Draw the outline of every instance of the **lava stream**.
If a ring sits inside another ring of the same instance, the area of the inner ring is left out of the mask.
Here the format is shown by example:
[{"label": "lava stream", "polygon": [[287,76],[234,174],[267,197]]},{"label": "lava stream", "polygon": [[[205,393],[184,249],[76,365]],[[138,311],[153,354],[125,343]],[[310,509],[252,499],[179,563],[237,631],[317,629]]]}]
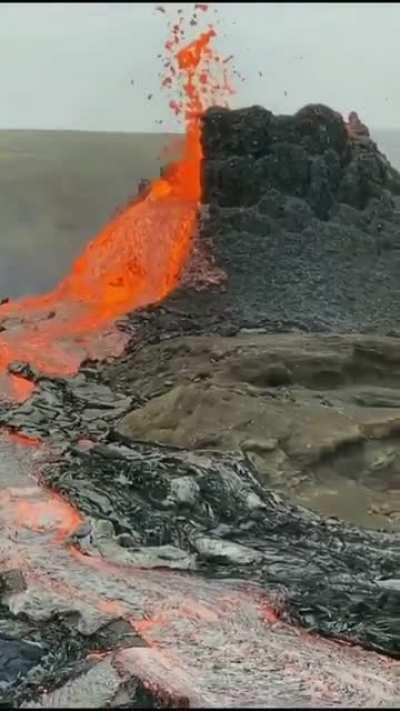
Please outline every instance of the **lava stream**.
[{"label": "lava stream", "polygon": [[174,103],[175,112],[184,114],[186,135],[182,159],[169,167],[164,177],[153,181],[146,196],[130,205],[107,225],[87,246],[74,264],[70,273],[52,292],[0,305],[0,393],[21,402],[31,394],[33,385],[20,376],[7,374],[11,362],[26,362],[48,376],[75,374],[84,358],[103,358],[121,353],[125,344],[123,335],[112,328],[113,321],[128,311],[165,298],[176,286],[188,257],[192,239],[196,229],[198,207],[201,195],[200,171],[202,156],[200,136],[202,111],[226,91],[226,76],[223,82],[212,81],[211,63],[221,67],[221,62],[209,46],[216,32],[211,28],[187,46],[180,46],[184,33],[181,21],[171,27],[172,37],[165,45],[168,56],[166,66],[170,75],[165,77],[163,85],[169,89],[179,80],[183,85],[183,100]]}]

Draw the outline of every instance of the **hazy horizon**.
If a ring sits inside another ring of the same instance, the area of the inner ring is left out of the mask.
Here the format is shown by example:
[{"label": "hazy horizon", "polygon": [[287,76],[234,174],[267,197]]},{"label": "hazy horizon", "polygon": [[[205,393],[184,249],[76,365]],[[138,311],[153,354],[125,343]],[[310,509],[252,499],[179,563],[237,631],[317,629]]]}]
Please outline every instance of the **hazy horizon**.
[{"label": "hazy horizon", "polygon": [[[126,130],[104,129],[96,129],[96,130],[76,128],[36,128],[26,127],[18,128],[4,126],[6,127],[0,127],[0,132],[43,132],[47,133],[52,132],[77,133],[100,134],[142,135],[162,135],[174,137],[175,136],[185,136],[185,131],[183,130],[168,131],[166,130],[143,130],[138,131]],[[387,133],[400,133],[400,127],[386,126],[377,126],[369,125],[370,132],[377,131]]]},{"label": "hazy horizon", "polygon": [[[175,133],[180,127],[169,111],[168,98],[160,89],[161,52],[168,33],[166,15],[156,11],[156,3],[4,3],[0,4],[0,57],[4,71],[0,77],[1,103],[0,130],[65,130],[116,133]],[[232,99],[232,108],[260,104],[277,113],[292,113],[308,103],[324,103],[345,115],[354,109],[371,128],[396,130],[399,125],[400,97],[398,90],[397,65],[400,10],[396,3],[209,3],[209,12],[202,16],[200,29],[215,21],[218,34],[215,47],[225,56],[233,55],[233,65],[243,78],[235,81],[237,93]],[[174,19],[178,8],[183,6],[185,17],[190,20],[194,4],[169,3],[167,7],[169,19]],[[189,28],[188,41],[200,28]]]}]

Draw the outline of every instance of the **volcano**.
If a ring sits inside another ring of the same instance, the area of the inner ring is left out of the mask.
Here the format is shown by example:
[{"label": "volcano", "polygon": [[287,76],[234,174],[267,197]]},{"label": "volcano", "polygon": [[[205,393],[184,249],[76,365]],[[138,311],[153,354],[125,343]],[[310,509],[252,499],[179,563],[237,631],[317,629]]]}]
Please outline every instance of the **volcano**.
[{"label": "volcano", "polygon": [[[353,132],[338,113],[322,105],[307,106],[292,116],[276,116],[262,107],[234,110],[220,105],[231,92],[226,62],[211,49],[216,32],[210,27],[187,45],[181,20],[171,24],[163,86],[168,90],[181,78],[183,98],[171,98],[171,108],[187,122],[183,160],[171,165],[89,244],[68,275],[52,293],[0,305],[1,432],[0,633],[0,692],[3,705],[24,708],[126,707],[130,708],[396,706],[400,690],[399,568],[400,456],[399,440],[398,241],[400,177],[366,132]],[[366,503],[356,522],[346,504],[351,494]],[[196,5],[196,20],[208,7]]]}]

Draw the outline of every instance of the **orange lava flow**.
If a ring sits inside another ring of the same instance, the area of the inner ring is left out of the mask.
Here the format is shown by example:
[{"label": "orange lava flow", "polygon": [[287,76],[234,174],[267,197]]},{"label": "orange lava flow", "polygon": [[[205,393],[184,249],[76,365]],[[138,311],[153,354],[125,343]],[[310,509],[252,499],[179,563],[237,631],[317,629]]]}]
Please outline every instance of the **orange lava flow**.
[{"label": "orange lava flow", "polygon": [[[219,94],[225,91],[226,75],[222,84],[212,78],[211,64],[221,67],[222,63],[209,47],[215,32],[211,27],[190,44],[180,47],[184,35],[181,18],[172,27],[172,38],[165,44],[168,55],[165,87],[170,89],[177,80],[183,79],[183,100],[173,104],[175,113],[183,113],[186,131],[182,160],[169,166],[162,179],[154,180],[148,192],[111,221],[86,247],[65,279],[50,293],[0,305],[0,394],[21,402],[30,396],[36,386],[22,376],[9,373],[8,367],[12,361],[26,362],[46,375],[73,375],[84,358],[117,354],[124,345],[123,337],[111,328],[114,320],[130,310],[163,299],[176,287],[188,257],[197,222],[198,208],[201,196],[201,117],[205,108],[216,101]],[[84,555],[68,540],[84,521],[81,515],[59,495],[34,485],[9,487],[0,491],[0,508],[3,512],[2,525],[33,545],[42,535],[44,544],[63,545],[74,560],[103,574],[124,577],[130,574],[136,579],[141,572],[125,565],[111,563],[96,555]],[[156,612],[151,621],[134,619],[128,605],[121,601],[104,598],[95,591],[84,592],[73,585],[58,581],[35,566],[31,569],[13,553],[13,565],[23,569],[27,580],[41,578],[45,589],[49,587],[63,599],[77,598],[110,617],[123,616],[146,637],[156,627],[166,625],[172,615]],[[215,625],[219,617],[192,597],[175,612],[176,617],[183,614]],[[4,433],[17,451],[32,447],[40,453],[44,444],[38,439],[19,433]],[[161,666],[171,672],[171,655],[159,651],[158,656]],[[105,654],[94,649],[87,658],[98,659]],[[195,5],[204,12],[207,6]],[[177,694],[184,679],[181,675]],[[178,657],[173,666],[180,667]]]},{"label": "orange lava flow", "polygon": [[[0,395],[22,402],[31,395],[36,386],[23,376],[10,373],[7,368],[14,360],[25,363],[47,375],[72,375],[77,371],[83,359],[117,355],[125,344],[123,337],[112,325],[116,318],[133,309],[165,298],[177,285],[188,257],[197,222],[198,209],[201,196],[201,117],[207,107],[220,101],[226,92],[227,82],[222,60],[209,47],[216,32],[210,27],[191,43],[184,45],[183,15],[171,27],[171,37],[165,44],[167,57],[162,85],[167,91],[182,83],[181,99],[169,102],[175,113],[184,117],[186,132],[182,159],[169,166],[162,178],[153,181],[145,196],[138,199],[119,214],[88,244],[66,277],[52,292],[0,305]],[[68,539],[83,524],[81,515],[58,494],[33,486],[8,487],[0,492],[0,508],[3,512],[2,524],[19,536],[43,535],[46,542],[65,545],[71,556],[82,564],[112,575],[127,575],[126,566],[110,564],[98,556],[83,555]],[[100,611],[113,616],[127,614],[127,609],[118,601],[103,599],[94,592],[86,600]],[[3,433],[18,451],[32,447],[40,455],[44,444],[38,439],[14,432]],[[51,587],[58,587],[61,595],[83,597],[79,590],[52,580]],[[208,615],[208,613],[191,601],[186,614]],[[195,5],[204,13],[207,5]],[[214,77],[222,70],[222,82]],[[15,560],[15,564],[24,568],[24,562]],[[37,575],[37,569],[29,574]]]},{"label": "orange lava flow", "polygon": [[[45,534],[51,542],[62,543],[72,535],[82,524],[82,517],[74,508],[57,493],[42,488],[34,481],[22,486],[17,480],[16,485],[8,485],[0,490],[0,508],[2,512],[1,521],[2,526],[15,528],[20,532],[24,530]],[[12,449],[17,471],[19,466],[19,462],[24,462],[24,468],[27,460],[24,453],[26,449],[34,450],[29,457],[28,472],[33,473],[47,457],[48,453],[46,445],[38,438],[17,432],[10,432],[3,430],[1,434],[1,444],[7,449]]]},{"label": "orange lava flow", "polygon": [[21,402],[31,395],[33,385],[20,376],[9,376],[7,370],[11,361],[26,362],[44,374],[67,376],[75,374],[84,358],[103,358],[121,353],[125,344],[124,335],[111,327],[114,320],[133,309],[162,300],[176,287],[189,255],[192,239],[196,229],[198,209],[201,193],[200,171],[202,158],[201,143],[201,116],[204,110],[227,90],[226,76],[219,82],[213,79],[212,65],[222,68],[222,60],[209,48],[216,31],[209,29],[188,45],[182,46],[185,33],[182,15],[178,23],[170,25],[171,37],[165,44],[167,58],[164,66],[167,70],[162,86],[169,90],[180,82],[182,99],[169,103],[177,115],[181,113],[185,121],[186,137],[182,159],[169,167],[162,178],[154,180],[147,194],[114,218],[87,246],[73,265],[70,273],[51,293],[25,298],[0,305],[0,394]]},{"label": "orange lava flow", "polygon": [[80,515],[67,503],[53,493],[52,496],[45,500],[29,501],[25,499],[18,500],[13,504],[9,504],[10,512],[12,509],[15,520],[15,524],[20,528],[26,528],[38,532],[55,531],[54,540],[55,543],[60,543],[73,534],[82,522]]},{"label": "orange lava flow", "polygon": [[[22,446],[27,447],[36,448],[40,446],[41,442],[39,438],[34,437],[18,432],[7,432],[7,437],[9,441],[13,442]],[[4,429],[3,432],[4,435]]]}]

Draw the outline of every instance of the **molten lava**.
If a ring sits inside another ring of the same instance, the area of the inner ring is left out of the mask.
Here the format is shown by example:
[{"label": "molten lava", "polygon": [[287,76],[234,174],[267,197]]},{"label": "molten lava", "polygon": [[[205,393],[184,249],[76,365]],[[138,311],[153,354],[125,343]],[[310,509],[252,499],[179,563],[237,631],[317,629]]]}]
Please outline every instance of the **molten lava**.
[{"label": "molten lava", "polygon": [[[73,266],[70,274],[50,293],[0,304],[0,395],[22,402],[32,394],[36,386],[21,375],[8,372],[8,366],[14,361],[26,363],[47,375],[73,375],[85,357],[97,358],[118,354],[124,346],[123,335],[112,328],[113,320],[132,309],[161,300],[176,287],[187,259],[196,226],[197,212],[201,194],[200,170],[202,157],[201,144],[201,116],[205,108],[221,99],[226,91],[227,81],[224,69],[222,83],[213,76],[223,64],[209,46],[216,33],[211,27],[188,45],[181,46],[185,34],[182,14],[178,23],[171,24],[171,36],[165,46],[168,55],[162,85],[170,90],[182,83],[182,100],[175,102],[177,113],[184,113],[186,132],[182,159],[167,168],[164,177],[153,181],[149,190],[110,222],[97,237],[90,242]],[[68,504],[54,494],[31,499],[17,496],[8,490],[2,495],[7,498],[8,515],[15,525],[33,530],[55,530],[58,543],[66,538],[81,524],[81,518]],[[40,448],[40,441],[23,435],[9,433],[8,440],[20,446]],[[204,12],[207,6],[198,6]]]},{"label": "molten lava", "polygon": [[202,155],[200,137],[202,111],[228,92],[225,70],[221,82],[213,78],[213,68],[222,68],[222,62],[209,46],[216,32],[211,28],[188,45],[181,46],[184,36],[182,15],[178,23],[171,25],[172,34],[165,46],[168,56],[164,67],[168,70],[162,85],[171,90],[180,81],[182,85],[182,99],[175,101],[175,112],[185,117],[186,135],[182,160],[169,167],[162,179],[154,180],[143,199],[139,199],[111,221],[96,238],[91,241],[74,264],[70,273],[52,292],[40,296],[24,298],[0,306],[0,327],[2,334],[0,341],[0,392],[21,402],[31,394],[33,387],[25,378],[8,375],[7,370],[11,362],[26,362],[46,375],[73,375],[84,358],[102,358],[120,353],[125,345],[124,336],[111,328],[113,321],[128,311],[163,299],[176,287],[188,257],[196,227],[198,206],[201,195],[200,171]]}]

